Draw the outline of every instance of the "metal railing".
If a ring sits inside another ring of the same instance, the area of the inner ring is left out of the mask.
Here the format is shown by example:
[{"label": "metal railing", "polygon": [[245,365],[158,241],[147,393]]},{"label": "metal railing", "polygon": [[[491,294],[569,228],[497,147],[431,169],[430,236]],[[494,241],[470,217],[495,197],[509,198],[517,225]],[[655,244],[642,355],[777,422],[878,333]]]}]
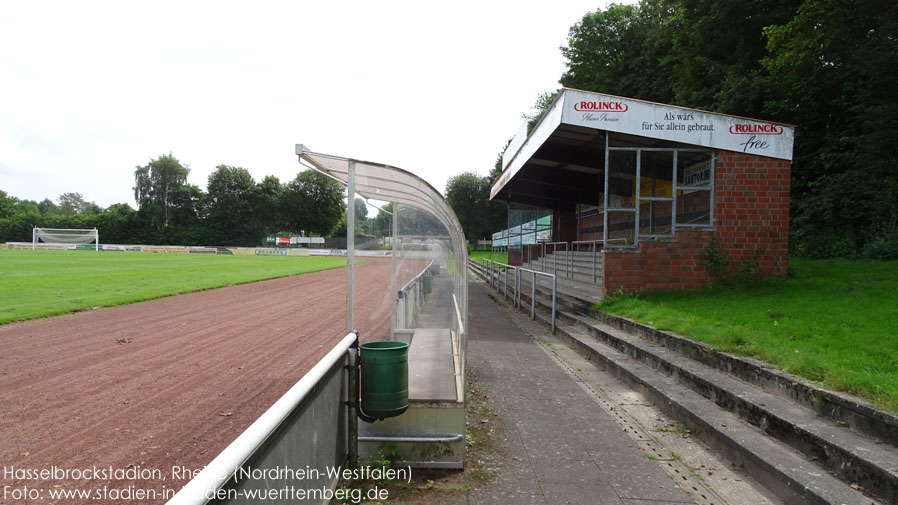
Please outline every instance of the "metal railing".
[{"label": "metal railing", "polygon": [[[602,244],[603,249],[605,241],[603,239],[594,240],[572,241],[571,244],[572,250],[576,245],[578,253],[580,250],[580,245],[585,244],[592,244],[592,275],[593,283],[597,282],[597,258],[598,244]],[[627,239],[617,238],[608,240],[609,243],[616,241],[625,241]]]},{"label": "metal railing", "polygon": [[[291,388],[168,501],[166,505],[204,505],[209,502],[226,503],[246,502],[249,490],[263,491],[269,487],[277,487],[283,483],[265,478],[240,478],[241,468],[263,469],[290,468],[336,468],[344,464],[347,453],[348,430],[344,402],[347,396],[344,368],[348,363],[348,351],[359,337],[354,333],[349,333]],[[303,481],[309,490],[330,489],[334,484],[328,476]],[[313,432],[321,435],[315,438],[308,435]],[[325,496],[319,502],[328,503]],[[276,439],[278,444],[267,443]]]},{"label": "metal railing", "polygon": [[[558,247],[563,245],[565,253],[565,277],[570,277],[568,270],[570,260],[570,248],[568,242],[542,242],[542,257],[546,257],[546,246],[552,246],[553,264],[553,274],[557,276],[557,267]],[[545,272],[546,262],[543,260],[543,272]]]},{"label": "metal railing", "polygon": [[532,269],[533,265],[533,248],[534,246],[540,249],[540,257],[543,258],[542,267],[542,271],[546,272],[547,265],[545,259],[546,255],[546,246],[552,246],[553,264],[552,273],[558,275],[557,264],[558,250],[559,246],[564,246],[563,252],[565,252],[564,259],[564,276],[570,278],[572,273],[569,242],[542,242],[534,244],[526,244],[528,255],[528,264]]},{"label": "metal railing", "polygon": [[430,270],[434,263],[432,259],[431,262],[418,274],[406,283],[398,292],[396,296],[398,300],[396,320],[398,326],[401,322],[401,328],[405,329],[414,328],[417,321],[417,316],[423,300],[424,291],[423,278]]},{"label": "metal railing", "polygon": [[[521,267],[518,267],[484,258],[484,267],[488,269],[490,286],[493,287],[493,277],[495,277],[495,285],[497,292],[500,291],[500,282],[499,275],[504,271],[504,297],[508,299],[508,274],[509,270],[513,270],[516,272]],[[512,289],[514,294],[517,290],[517,273],[515,273],[513,279],[515,283]]]},{"label": "metal railing", "polygon": [[[484,258],[482,264],[484,270],[483,274],[487,279],[491,288],[495,287],[497,292],[504,291],[504,297],[508,297],[508,271],[514,269],[512,291],[512,297],[515,307],[521,308],[521,298],[523,274],[532,273],[531,292],[531,319],[535,319],[536,291],[536,282],[537,276],[544,276],[551,279],[552,294],[551,303],[551,332],[555,334],[557,306],[557,275],[552,273],[538,271],[518,266],[514,266]],[[504,283],[501,277],[504,272]]]}]

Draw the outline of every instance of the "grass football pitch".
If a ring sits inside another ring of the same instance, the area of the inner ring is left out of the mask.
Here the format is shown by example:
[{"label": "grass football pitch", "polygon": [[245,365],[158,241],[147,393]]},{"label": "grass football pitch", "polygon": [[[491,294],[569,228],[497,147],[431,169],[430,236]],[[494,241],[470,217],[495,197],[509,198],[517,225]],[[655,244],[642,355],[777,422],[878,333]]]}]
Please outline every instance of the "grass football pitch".
[{"label": "grass football pitch", "polygon": [[0,324],[78,311],[99,306],[111,306],[147,300],[164,296],[334,268],[345,266],[345,258],[337,257],[263,256],[238,255],[127,253],[115,252],[0,250]]}]

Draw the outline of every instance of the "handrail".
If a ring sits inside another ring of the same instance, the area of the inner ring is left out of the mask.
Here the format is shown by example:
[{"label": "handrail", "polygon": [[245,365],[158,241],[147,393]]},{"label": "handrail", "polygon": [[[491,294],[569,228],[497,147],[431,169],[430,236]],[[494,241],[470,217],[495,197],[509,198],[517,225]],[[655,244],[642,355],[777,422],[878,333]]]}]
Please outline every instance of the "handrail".
[{"label": "handrail", "polygon": [[346,357],[348,350],[358,337],[354,332],[348,334],[291,388],[216,457],[198,474],[168,501],[166,505],[205,505],[232,477],[278,429],[282,424],[316,387],[328,371],[338,362]]},{"label": "handrail", "polygon": [[[551,330],[554,335],[555,331],[557,288],[557,275],[544,272],[540,272],[530,269],[520,268],[518,271],[518,279],[517,286],[521,286],[520,278],[522,272],[531,272],[533,275],[533,279],[531,285],[531,319],[535,319],[535,300],[536,278],[537,275],[541,275],[549,277],[552,279],[552,294],[551,317]],[[517,296],[520,297],[520,289]],[[517,305],[521,305],[519,301]]]},{"label": "handrail", "polygon": [[[552,279],[551,329],[553,334],[555,333],[556,324],[557,302],[557,275],[552,273],[542,272],[534,270],[495,261],[487,258],[483,258],[482,263],[484,270],[482,273],[484,277],[488,277],[491,289],[493,286],[493,272],[494,266],[505,266],[505,279],[504,286],[506,299],[507,297],[508,282],[507,275],[509,269],[515,269],[514,279],[513,296],[514,305],[519,308],[521,304],[520,303],[522,283],[522,272],[529,272],[533,274],[533,280],[531,288],[531,319],[535,319],[535,293],[536,279],[537,275],[545,276]],[[496,288],[499,292],[499,279],[497,274],[496,279]]]},{"label": "handrail", "polygon": [[456,296],[453,292],[453,300],[456,316],[458,327],[458,333],[460,334],[464,333],[464,325]]},{"label": "handrail", "polygon": [[[512,269],[516,271],[520,267],[500,262],[486,258],[483,260],[490,262],[490,284],[492,288],[492,265],[502,266],[506,267],[504,271],[505,275],[504,284],[504,297],[507,298],[508,296],[508,271]],[[496,285],[497,293],[499,290],[499,279],[497,274],[496,279]],[[517,287],[513,288],[513,295],[514,293],[514,289],[518,289]],[[515,276],[515,280],[517,279]]]},{"label": "handrail", "polygon": [[543,272],[545,272],[546,263],[544,259],[546,255],[545,249],[547,245],[556,246],[553,249],[553,273],[557,274],[557,245],[565,245],[564,251],[566,252],[565,259],[565,277],[570,277],[568,266],[570,258],[570,250],[568,242],[558,242],[542,242],[542,252],[541,256],[543,257]]},{"label": "handrail", "polygon": [[[528,269],[521,266],[515,266],[491,260],[487,258],[483,258],[481,262],[483,269],[481,273],[482,276],[489,279],[490,287],[493,287],[492,281],[493,277],[493,265],[506,266],[506,274],[505,286],[506,298],[508,288],[507,273],[508,269],[515,269],[513,289],[513,300],[514,306],[520,308],[521,304],[522,273],[529,272],[533,275],[533,280],[531,288],[531,319],[535,319],[535,289],[537,276],[545,276],[552,279],[551,329],[554,335],[556,328],[557,300],[557,275],[555,274]],[[499,279],[496,275],[496,288],[499,292]]]},{"label": "handrail", "polygon": [[431,262],[418,274],[406,283],[399,291],[400,294],[404,292],[409,290],[413,284],[419,280],[432,266],[435,260],[436,259],[431,259]]}]

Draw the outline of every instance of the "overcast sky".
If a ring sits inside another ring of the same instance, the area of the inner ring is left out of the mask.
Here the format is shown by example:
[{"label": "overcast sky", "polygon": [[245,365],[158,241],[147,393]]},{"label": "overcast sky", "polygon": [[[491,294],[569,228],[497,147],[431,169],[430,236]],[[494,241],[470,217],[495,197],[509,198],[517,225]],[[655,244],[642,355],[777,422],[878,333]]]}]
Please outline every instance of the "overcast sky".
[{"label": "overcast sky", "polygon": [[270,173],[287,182],[299,171],[293,145],[301,142],[315,151],[394,165],[420,175],[442,192],[449,177],[467,170],[487,174],[506,141],[515,134],[538,94],[556,88],[565,64],[559,49],[565,42],[570,25],[608,2],[594,0],[438,2],[341,1],[243,2],[150,2],[36,1],[3,2],[0,16],[0,188],[13,196],[31,200],[56,199],[62,192],[76,192],[104,207],[120,202],[133,204],[133,168],[169,152],[191,168],[189,181],[205,189],[208,175],[219,163],[246,167],[257,181]]}]

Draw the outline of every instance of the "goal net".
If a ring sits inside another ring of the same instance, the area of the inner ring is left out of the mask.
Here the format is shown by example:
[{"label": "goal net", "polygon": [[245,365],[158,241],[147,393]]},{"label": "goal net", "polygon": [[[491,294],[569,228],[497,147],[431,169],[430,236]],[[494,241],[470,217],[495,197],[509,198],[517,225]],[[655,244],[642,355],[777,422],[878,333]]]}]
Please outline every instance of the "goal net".
[{"label": "goal net", "polygon": [[33,249],[35,249],[37,244],[41,242],[49,244],[78,245],[95,244],[95,249],[99,251],[99,238],[97,229],[62,229],[40,228],[35,227],[33,230]]}]

